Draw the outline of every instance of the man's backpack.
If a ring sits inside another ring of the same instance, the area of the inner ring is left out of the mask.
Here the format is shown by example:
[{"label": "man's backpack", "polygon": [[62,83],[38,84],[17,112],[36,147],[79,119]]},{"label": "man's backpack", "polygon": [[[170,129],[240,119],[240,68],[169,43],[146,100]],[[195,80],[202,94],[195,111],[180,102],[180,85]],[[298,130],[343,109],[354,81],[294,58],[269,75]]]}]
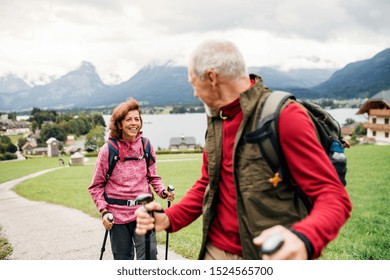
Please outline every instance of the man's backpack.
[{"label": "man's backpack", "polygon": [[[126,204],[126,200],[123,201],[111,198],[108,197],[105,191],[105,187],[119,159],[119,147],[117,141],[113,138],[108,138],[107,142],[109,150],[108,163],[109,168],[106,174],[105,180],[104,191],[104,196],[107,202],[111,204],[128,205],[129,205],[129,200]],[[142,137],[143,152],[143,156],[139,157],[125,157],[123,161],[134,160],[141,160],[145,158],[146,165],[147,170],[150,165],[155,162],[155,158],[151,154],[150,149],[151,151],[150,143],[149,139],[145,137]]]},{"label": "man's backpack", "polygon": [[315,126],[317,137],[336,170],[341,181],[345,187],[346,183],[345,177],[347,169],[346,166],[346,158],[344,152],[344,147],[349,147],[349,143],[345,141],[341,135],[341,131],[339,123],[325,110],[320,106],[310,102],[297,99],[290,93],[282,91],[275,91],[270,93],[265,102],[256,126],[256,130],[246,135],[245,140],[249,143],[254,143],[258,144],[265,159],[275,174],[283,180],[291,180],[291,175],[289,172],[280,144],[278,136],[278,119],[281,111],[287,103],[293,100],[304,107],[308,113]]}]

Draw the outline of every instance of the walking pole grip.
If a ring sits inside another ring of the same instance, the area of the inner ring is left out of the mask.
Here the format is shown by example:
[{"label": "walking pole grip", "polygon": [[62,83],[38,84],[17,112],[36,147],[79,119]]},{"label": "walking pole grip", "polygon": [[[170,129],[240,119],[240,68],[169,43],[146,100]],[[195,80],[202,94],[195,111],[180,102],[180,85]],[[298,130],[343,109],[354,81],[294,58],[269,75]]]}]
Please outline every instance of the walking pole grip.
[{"label": "walking pole grip", "polygon": [[[98,260],[102,260],[104,252],[105,252],[105,246],[109,230],[106,230],[105,233],[102,246],[101,251],[100,259]],[[113,222],[114,218],[112,213],[107,213],[108,217],[107,217],[110,222]]]},{"label": "walking pole grip", "polygon": [[[175,186],[169,185],[168,184],[167,190],[169,193],[173,192],[175,190],[174,187]],[[168,209],[170,207],[171,203],[168,199]]]},{"label": "walking pole grip", "polygon": [[[153,199],[152,195],[150,194],[142,194],[138,196],[137,196],[135,200],[137,205],[144,205],[152,201]],[[150,230],[146,232],[145,239],[145,258],[146,260],[150,260],[150,236],[151,232]],[[153,215],[153,211],[148,211],[148,212],[152,217]]]},{"label": "walking pole grip", "polygon": [[[166,244],[165,259],[166,261],[168,258],[168,246],[169,238],[169,234],[167,231],[166,236]],[[171,193],[172,192],[174,191],[174,186],[170,185],[168,185],[167,190],[167,191]],[[171,203],[168,199],[168,208],[170,207]]]}]

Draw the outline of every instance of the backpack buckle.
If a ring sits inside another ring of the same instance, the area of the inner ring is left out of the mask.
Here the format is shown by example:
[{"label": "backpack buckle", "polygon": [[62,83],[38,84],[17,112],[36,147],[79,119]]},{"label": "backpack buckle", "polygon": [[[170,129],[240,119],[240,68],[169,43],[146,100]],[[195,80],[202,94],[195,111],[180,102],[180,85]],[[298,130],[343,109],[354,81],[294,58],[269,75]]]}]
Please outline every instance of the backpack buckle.
[{"label": "backpack buckle", "polygon": [[127,204],[125,205],[129,206],[133,206],[137,205],[135,200],[127,200]]}]

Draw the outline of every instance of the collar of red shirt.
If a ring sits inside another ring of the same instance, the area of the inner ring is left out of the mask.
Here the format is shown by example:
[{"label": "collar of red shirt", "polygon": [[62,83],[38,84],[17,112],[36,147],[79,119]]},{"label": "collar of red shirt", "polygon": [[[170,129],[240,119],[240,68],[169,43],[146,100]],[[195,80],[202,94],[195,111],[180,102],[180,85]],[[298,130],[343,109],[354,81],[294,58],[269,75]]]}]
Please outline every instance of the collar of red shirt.
[{"label": "collar of red shirt", "polygon": [[[219,113],[219,117],[224,120],[227,119],[231,119],[241,111],[240,102],[239,103],[239,98],[238,98],[229,104],[221,108],[220,112]],[[255,79],[252,79],[251,77],[251,86],[252,86],[256,83]]]},{"label": "collar of red shirt", "polygon": [[221,108],[219,116],[222,118],[220,119],[231,119],[238,114],[241,110],[239,99],[238,97],[237,99],[232,102],[229,104]]}]

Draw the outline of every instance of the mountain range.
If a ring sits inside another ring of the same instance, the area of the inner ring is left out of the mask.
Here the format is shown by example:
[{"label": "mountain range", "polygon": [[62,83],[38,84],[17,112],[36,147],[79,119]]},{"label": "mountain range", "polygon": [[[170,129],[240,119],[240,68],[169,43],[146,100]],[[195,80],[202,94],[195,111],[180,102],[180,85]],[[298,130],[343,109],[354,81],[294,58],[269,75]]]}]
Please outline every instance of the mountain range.
[{"label": "mountain range", "polygon": [[[192,87],[188,84],[187,67],[174,66],[169,62],[163,65],[149,65],[143,68],[128,80],[117,85],[110,86],[103,83],[92,63],[83,60],[80,67],[45,85],[31,87],[22,79],[14,75],[8,75],[0,78],[0,111],[15,111],[28,110],[34,107],[48,109],[106,107],[113,106],[131,97],[146,105],[158,106],[200,104],[199,100],[194,97]],[[340,69],[300,69],[285,71],[270,67],[250,67],[249,72],[262,76],[265,85],[272,89],[290,91],[300,98],[330,98],[339,99],[368,98],[379,92],[390,88],[390,47],[368,59],[351,63]]]}]

